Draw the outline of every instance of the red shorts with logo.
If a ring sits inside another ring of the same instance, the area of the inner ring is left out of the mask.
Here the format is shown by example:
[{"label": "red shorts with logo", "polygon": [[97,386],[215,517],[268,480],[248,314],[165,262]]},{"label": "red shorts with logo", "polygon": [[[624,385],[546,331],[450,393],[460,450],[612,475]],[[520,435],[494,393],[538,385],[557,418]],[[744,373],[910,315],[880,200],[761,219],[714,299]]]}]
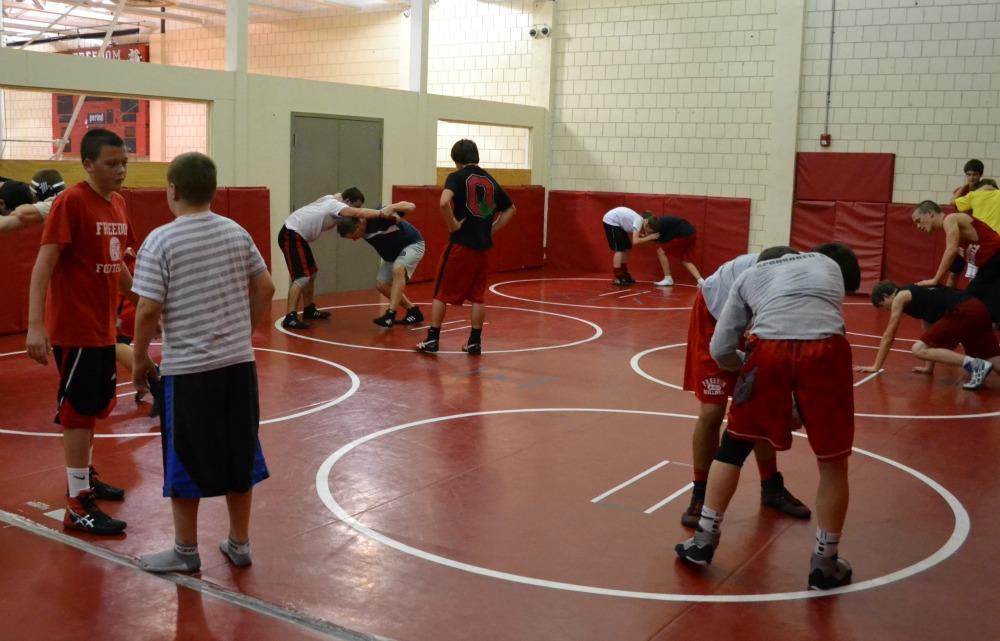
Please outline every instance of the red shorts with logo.
[{"label": "red shorts with logo", "polygon": [[689,322],[683,389],[694,392],[701,403],[725,405],[731,395],[738,373],[720,368],[711,356],[709,346],[716,324],[716,320],[709,311],[700,290],[696,294]]},{"label": "red shorts with logo", "polygon": [[691,234],[690,236],[673,238],[661,247],[668,255],[676,257],[680,260],[686,262],[694,262],[693,255],[696,239],[696,234]]},{"label": "red shorts with logo", "polygon": [[811,446],[819,460],[836,460],[851,454],[854,433],[853,382],[851,349],[844,336],[833,336],[822,340],[766,340],[753,337],[748,341],[748,356],[733,390],[733,402],[730,408],[728,430],[734,438],[749,440],[768,440],[778,451],[791,448],[792,437],[788,419],[794,398]]},{"label": "red shorts with logo", "polygon": [[966,354],[974,358],[989,359],[1000,355],[1000,345],[993,330],[991,314],[984,303],[975,297],[964,301],[945,314],[939,321],[934,324],[921,336],[920,340],[930,347],[953,349],[961,343]]},{"label": "red shorts with logo", "polygon": [[483,303],[487,282],[488,250],[478,250],[451,242],[445,249],[439,262],[433,298],[449,304],[462,305],[465,300],[479,304]]}]

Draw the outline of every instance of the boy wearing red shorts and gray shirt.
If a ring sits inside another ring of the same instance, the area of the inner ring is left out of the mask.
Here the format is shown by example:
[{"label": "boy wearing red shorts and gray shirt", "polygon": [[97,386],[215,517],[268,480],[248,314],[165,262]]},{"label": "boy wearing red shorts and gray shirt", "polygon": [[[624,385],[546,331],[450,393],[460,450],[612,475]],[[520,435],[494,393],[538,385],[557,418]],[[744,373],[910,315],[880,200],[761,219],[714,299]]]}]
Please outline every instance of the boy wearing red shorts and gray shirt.
[{"label": "boy wearing red shorts and gray shirt", "polygon": [[[765,261],[744,272],[734,284],[711,341],[711,354],[722,368],[740,372],[734,391],[728,426],[710,470],[705,503],[694,537],[674,547],[678,556],[686,562],[702,565],[710,563],[720,538],[720,524],[738,484],[741,466],[758,440],[768,441],[776,450],[790,449],[792,437],[788,418],[792,410],[793,394],[812,449],[817,457],[820,477],[817,495],[818,530],[808,578],[809,589],[830,589],[848,584],[853,573],[850,565],[837,554],[849,499],[848,460],[853,444],[853,379],[850,347],[844,335],[842,300],[846,292],[857,290],[861,274],[855,253],[842,244],[830,243],[816,247],[814,252]],[[747,325],[751,326],[745,354],[738,349]]]},{"label": "boy wearing red shorts and gray shirt", "polygon": [[[216,188],[216,167],[210,158],[194,151],[176,156],[167,170],[167,200],[175,220],[152,231],[141,246],[137,257],[134,290],[140,297],[136,312],[133,381],[138,392],[146,390],[148,377],[157,375],[147,350],[161,316],[163,321],[161,443],[163,450],[164,476],[163,495],[171,499],[174,527],[174,545],[165,551],[140,557],[139,567],[151,572],[193,572],[200,569],[197,533],[197,518],[200,498],[225,495],[229,518],[229,536],[220,543],[220,551],[237,567],[251,565],[249,529],[253,486],[269,476],[259,441],[259,395],[251,332],[267,312],[275,287],[250,234],[234,221],[209,211]],[[223,325],[213,321],[222,315],[227,319]]]},{"label": "boy wearing red shorts and gray shirt", "polygon": [[[740,275],[760,262],[796,253],[791,247],[771,247],[759,254],[746,254],[729,261],[706,279],[696,295],[689,324],[683,390],[694,392],[701,405],[692,438],[694,478],[690,504],[681,517],[682,526],[692,528],[698,525],[704,500],[709,468],[719,446],[720,429],[737,376],[736,372],[721,368],[711,356],[709,345],[733,284]],[[778,472],[774,448],[765,441],[759,441],[753,446],[761,481],[761,504],[797,518],[808,519],[811,514],[810,509],[785,489],[782,475]]]},{"label": "boy wearing red shorts and gray shirt", "polygon": [[479,167],[479,153],[476,145],[472,140],[462,139],[455,143],[451,150],[451,157],[458,169],[447,177],[440,201],[441,214],[450,232],[450,241],[440,260],[434,290],[430,325],[426,339],[417,345],[416,350],[426,353],[436,353],[439,348],[439,335],[446,311],[446,304],[461,305],[468,299],[472,304],[471,329],[468,341],[461,349],[471,355],[481,355],[481,334],[485,316],[484,296],[486,288],[488,252],[492,245],[492,233],[501,229],[515,214],[515,206],[504,190],[486,171]]},{"label": "boy wearing red shorts and gray shirt", "polygon": [[644,228],[645,233],[657,241],[661,246],[657,248],[657,256],[664,274],[664,279],[653,283],[656,286],[668,287],[674,284],[669,263],[668,256],[677,257],[699,285],[703,284],[704,280],[693,261],[693,251],[696,239],[696,231],[693,225],[686,219],[672,216],[657,216],[649,215],[645,217]]},{"label": "boy wearing red shorts and gray shirt", "polygon": [[56,423],[62,426],[68,486],[68,503],[63,522],[64,527],[102,535],[116,535],[126,529],[126,522],[109,517],[96,505],[95,500],[123,500],[124,490],[99,481],[92,464],[94,426],[97,418],[106,418],[116,405],[116,309],[119,289],[134,300],[131,277],[122,261],[129,235],[124,198],[116,192],[125,181],[128,158],[123,139],[105,129],[91,129],[81,140],[81,156],[88,179],[66,190],[54,203],[42,233],[41,246],[32,272],[29,299],[29,327],[25,346],[30,357],[45,366],[52,351],[60,376]]}]

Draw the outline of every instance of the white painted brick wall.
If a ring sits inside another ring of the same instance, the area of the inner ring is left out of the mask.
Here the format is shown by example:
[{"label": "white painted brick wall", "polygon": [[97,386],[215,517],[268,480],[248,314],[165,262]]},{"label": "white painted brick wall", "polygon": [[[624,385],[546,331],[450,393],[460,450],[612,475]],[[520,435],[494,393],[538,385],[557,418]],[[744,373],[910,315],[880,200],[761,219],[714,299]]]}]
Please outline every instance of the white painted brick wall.
[{"label": "white painted brick wall", "polygon": [[747,197],[753,198],[750,243],[755,246],[766,208],[765,171],[772,118],[770,93],[773,70],[775,0],[730,0],[703,2],[652,0],[560,0],[557,9],[551,166],[551,188]]},{"label": "white painted brick wall", "polygon": [[528,34],[534,4],[533,0],[493,0],[486,2],[471,0],[440,0],[430,8],[428,60],[428,92],[437,94],[527,105],[529,94],[529,77],[531,66],[530,38]]},{"label": "white painted brick wall", "polygon": [[[895,0],[837,1],[830,121],[833,151],[896,153],[894,202],[917,202],[924,199],[949,200],[952,188],[962,183],[962,167],[969,158],[978,158],[986,164],[986,175],[995,176],[1000,172],[1000,99],[1000,11],[996,2],[957,2],[953,0],[922,0],[918,3]],[[807,0],[798,146],[799,151],[819,151],[819,137],[824,128],[831,15],[831,0]]]},{"label": "white painted brick wall", "polygon": [[438,129],[437,166],[454,168],[450,155],[451,148],[455,142],[463,138],[471,139],[476,143],[480,153],[480,164],[487,169],[525,169],[530,168],[528,148],[529,130],[524,128],[482,125],[444,121],[438,121]]}]

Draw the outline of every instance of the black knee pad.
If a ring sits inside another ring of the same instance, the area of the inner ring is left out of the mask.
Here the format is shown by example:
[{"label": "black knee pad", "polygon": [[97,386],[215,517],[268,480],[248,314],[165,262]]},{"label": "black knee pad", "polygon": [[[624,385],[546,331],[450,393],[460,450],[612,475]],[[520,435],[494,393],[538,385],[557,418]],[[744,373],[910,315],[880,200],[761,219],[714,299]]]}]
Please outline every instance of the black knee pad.
[{"label": "black knee pad", "polygon": [[741,440],[732,438],[726,430],[723,434],[721,442],[714,460],[724,463],[734,465],[741,468],[747,458],[753,450],[754,446],[752,441]]}]

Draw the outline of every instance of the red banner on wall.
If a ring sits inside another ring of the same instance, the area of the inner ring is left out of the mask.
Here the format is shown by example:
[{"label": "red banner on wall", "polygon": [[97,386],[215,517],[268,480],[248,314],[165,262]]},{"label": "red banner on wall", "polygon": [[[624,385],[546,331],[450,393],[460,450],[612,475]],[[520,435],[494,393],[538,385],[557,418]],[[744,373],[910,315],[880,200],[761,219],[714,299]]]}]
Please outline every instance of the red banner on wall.
[{"label": "red banner on wall", "polygon": [[[128,153],[137,158],[147,158],[149,154],[149,100],[93,96],[87,96],[70,136],[69,142],[64,149],[64,154],[77,153],[82,138],[90,128],[103,128],[113,131],[124,139]],[[63,94],[52,94],[52,129],[53,139],[61,139],[79,101],[79,96]],[[149,44],[131,44],[111,46],[104,51],[104,59],[126,61],[132,63],[143,63],[149,61]],[[98,58],[99,48],[62,52],[72,55]],[[53,151],[59,148],[55,145]]]}]

